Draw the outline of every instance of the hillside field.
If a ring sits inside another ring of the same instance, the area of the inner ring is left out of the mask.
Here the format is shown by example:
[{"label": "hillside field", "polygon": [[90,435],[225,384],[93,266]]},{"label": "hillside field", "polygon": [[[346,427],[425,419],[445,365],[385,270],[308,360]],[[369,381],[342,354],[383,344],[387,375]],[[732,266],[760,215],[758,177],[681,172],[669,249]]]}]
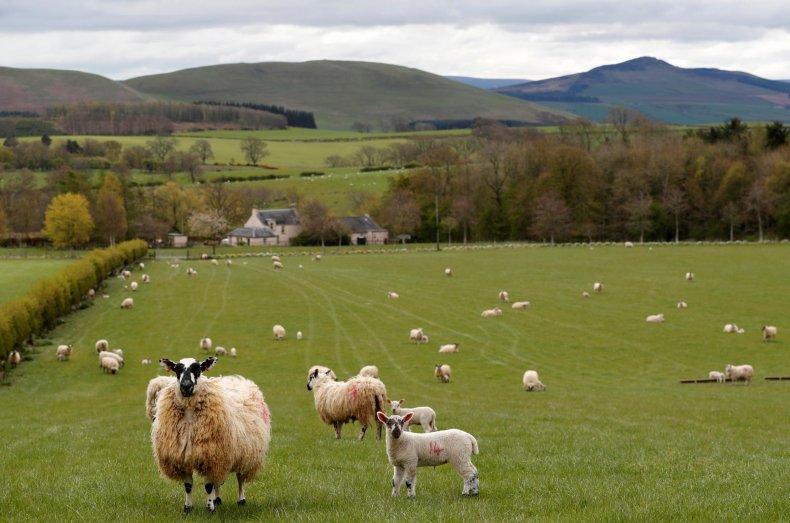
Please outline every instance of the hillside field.
[{"label": "hillside field", "polygon": [[[135,309],[121,310],[125,282],[109,279],[102,291],[111,297],[72,315],[50,335],[53,345],[37,347],[0,387],[4,476],[0,497],[4,519],[11,521],[173,521],[181,516],[184,486],[160,478],[152,455],[149,423],[144,414],[146,384],[163,370],[139,363],[143,359],[204,357],[197,347],[202,335],[239,352],[238,358],[220,358],[211,375],[241,374],[259,383],[272,412],[273,436],[266,464],[258,479],[246,488],[247,506],[235,506],[236,480],[224,484],[218,515],[224,520],[355,521],[531,521],[777,521],[790,519],[788,432],[790,382],[765,381],[765,375],[789,375],[790,245],[580,246],[554,247],[504,246],[454,250],[325,255],[319,263],[293,250],[283,255],[284,271],[273,271],[269,257],[234,257],[232,267],[191,261],[199,276],[186,277],[187,262],[145,261],[152,281],[134,294]],[[366,364],[377,364],[391,399],[406,398],[405,406],[428,405],[436,409],[438,429],[459,428],[475,435],[481,451],[473,460],[480,473],[481,496],[462,498],[462,480],[450,466],[418,469],[415,500],[390,498],[392,470],[372,428],[362,442],[355,441],[360,424],[346,425],[340,442],[315,413],[312,393],[305,388],[308,367],[327,364],[344,380]],[[681,378],[702,377],[729,364],[751,363],[757,376],[751,384],[679,384]],[[100,337],[125,350],[127,364],[116,376],[101,373],[93,346]],[[209,520],[201,478],[195,480],[193,521]],[[527,394],[520,378],[526,369],[537,369],[548,390]],[[511,301],[530,300],[531,308],[517,311],[497,301],[498,291],[509,290]],[[436,363],[450,363],[454,375],[448,385],[432,377]],[[55,345],[72,342],[76,349],[69,362],[55,361]],[[759,330],[765,323],[779,326],[778,340],[764,344]],[[409,344],[408,332],[420,326],[431,339],[428,345]],[[278,322],[289,331],[285,341],[274,342],[271,329]],[[459,354],[437,354],[439,344],[460,342]],[[721,333],[723,324],[733,322],[746,329],[743,335]],[[503,316],[481,319],[480,311],[500,304]],[[647,324],[646,314],[665,313],[666,324]],[[604,282],[604,293],[591,292],[595,281]],[[674,308],[680,298],[689,303],[688,310]],[[398,300],[386,299],[389,289],[401,294]],[[687,270],[696,273],[694,282],[683,279]]]}]

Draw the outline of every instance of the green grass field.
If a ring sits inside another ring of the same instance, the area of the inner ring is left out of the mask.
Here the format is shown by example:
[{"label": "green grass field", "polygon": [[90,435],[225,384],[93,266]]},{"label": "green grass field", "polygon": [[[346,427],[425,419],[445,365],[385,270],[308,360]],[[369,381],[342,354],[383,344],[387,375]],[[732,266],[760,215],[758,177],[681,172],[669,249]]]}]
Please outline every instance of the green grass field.
[{"label": "green grass field", "polygon": [[[3,449],[2,519],[10,521],[171,521],[181,517],[183,486],[160,478],[154,462],[144,404],[146,382],[162,371],[156,366],[141,366],[141,359],[200,357],[197,340],[207,335],[218,345],[238,348],[239,358],[222,358],[211,372],[215,375],[241,374],[259,383],[272,411],[273,437],[265,469],[247,489],[247,506],[235,506],[235,478],[224,485],[221,520],[372,521],[380,520],[477,521],[786,521],[790,518],[788,433],[790,382],[765,382],[767,375],[790,375],[786,320],[790,305],[790,247],[783,245],[704,246],[505,248],[356,255],[326,255],[321,263],[296,254],[283,256],[285,270],[274,271],[267,257],[235,258],[231,267],[191,261],[200,275],[187,278],[185,260],[177,270],[163,260],[145,263],[153,281],[136,292],[134,310],[120,310],[124,282],[110,279],[94,307],[73,314],[51,336],[53,344],[74,343],[72,361],[56,362],[53,346],[38,347],[0,386]],[[462,481],[450,467],[418,469],[416,500],[390,498],[391,467],[373,430],[358,443],[358,424],[345,427],[340,442],[315,413],[312,394],[305,389],[307,369],[314,364],[328,365],[344,380],[366,364],[377,364],[391,398],[435,408],[439,429],[460,428],[478,437],[481,496],[471,499],[461,498]],[[751,363],[757,376],[752,384],[678,384],[681,378],[704,377],[728,364]],[[117,376],[101,374],[93,346],[100,337],[125,350],[127,364]],[[506,306],[502,317],[483,319],[480,311],[498,305],[497,293],[505,288],[513,300],[530,300],[532,308],[518,311]],[[526,369],[538,369],[547,392],[525,393],[520,382]],[[432,375],[434,364],[442,362],[453,366],[453,381],[442,385]],[[431,341],[426,347],[408,343],[408,331],[421,325]],[[761,342],[760,326],[776,324],[780,333],[775,343]],[[288,339],[275,343],[270,330],[275,322],[286,326]],[[722,326],[731,321],[746,329],[743,335],[722,334]],[[458,354],[437,354],[439,344],[460,342]],[[596,280],[605,283],[605,292],[582,298]],[[645,324],[646,314],[665,313],[665,324]],[[206,503],[201,480],[195,487],[196,508]],[[210,519],[202,508],[187,517],[194,521]],[[401,299],[387,300],[387,290],[397,290]],[[689,309],[675,309],[677,299],[688,301]],[[683,278],[689,269],[697,275],[692,283]],[[445,266],[455,269],[452,278],[443,276]]]},{"label": "green grass field", "polygon": [[[50,259],[31,259],[22,261],[18,260],[5,259],[1,258],[8,255],[19,256],[20,249],[0,249],[0,303],[23,297],[36,281],[42,278],[48,277],[64,268],[74,261],[66,258]],[[35,250],[30,249],[32,255]]]}]

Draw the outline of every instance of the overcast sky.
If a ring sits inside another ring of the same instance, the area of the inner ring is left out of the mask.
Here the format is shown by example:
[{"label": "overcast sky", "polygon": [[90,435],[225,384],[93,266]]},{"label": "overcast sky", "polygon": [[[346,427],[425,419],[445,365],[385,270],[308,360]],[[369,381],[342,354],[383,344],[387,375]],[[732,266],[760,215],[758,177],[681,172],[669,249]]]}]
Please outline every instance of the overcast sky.
[{"label": "overcast sky", "polygon": [[557,0],[540,2],[528,0],[342,0],[86,0],[62,1],[0,0],[0,66],[80,70],[119,80],[199,66],[228,63],[277,61],[296,62],[319,59],[372,61],[412,67],[437,74],[537,80],[585,71],[600,65],[616,63],[642,56],[653,56],[682,67],[708,67],[743,71],[772,79],[790,79],[790,5],[787,0],[673,0]]}]

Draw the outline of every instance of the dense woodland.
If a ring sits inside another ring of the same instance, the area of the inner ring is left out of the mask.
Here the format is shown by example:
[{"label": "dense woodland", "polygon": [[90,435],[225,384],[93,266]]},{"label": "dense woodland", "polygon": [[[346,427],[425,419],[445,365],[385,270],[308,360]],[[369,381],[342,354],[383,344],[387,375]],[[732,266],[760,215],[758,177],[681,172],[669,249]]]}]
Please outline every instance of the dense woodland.
[{"label": "dense woodland", "polygon": [[[686,131],[660,126],[625,112],[604,127],[580,119],[552,134],[524,128],[509,128],[492,121],[478,120],[471,136],[418,138],[383,149],[364,144],[353,158],[329,157],[326,163],[376,169],[386,166],[409,167],[391,178],[385,194],[349,193],[358,213],[369,213],[395,237],[403,234],[420,241],[486,241],[523,240],[547,242],[586,241],[764,240],[790,238],[790,130],[781,123],[748,126],[735,119],[715,127]],[[298,204],[313,240],[329,241],[341,231],[326,206],[293,193],[277,194],[264,183],[240,189],[226,183],[198,183],[201,150],[179,151],[167,137],[156,137],[146,146],[123,148],[118,142],[86,140],[53,147],[44,138],[35,142],[6,141],[0,152],[0,231],[31,234],[42,230],[46,211],[54,197],[68,192],[84,195],[94,223],[92,243],[105,244],[136,236],[152,240],[174,230],[216,239],[244,222],[254,206]],[[130,173],[136,169],[171,172],[192,170],[194,185],[170,182],[155,186],[132,185]],[[35,171],[47,171],[45,188],[37,187]]]}]

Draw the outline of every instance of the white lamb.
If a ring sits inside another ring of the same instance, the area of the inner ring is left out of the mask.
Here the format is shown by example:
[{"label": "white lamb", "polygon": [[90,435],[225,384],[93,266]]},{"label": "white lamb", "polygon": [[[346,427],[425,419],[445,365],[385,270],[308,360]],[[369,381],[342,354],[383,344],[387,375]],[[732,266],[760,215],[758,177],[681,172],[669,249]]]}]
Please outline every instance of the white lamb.
[{"label": "white lamb", "polygon": [[273,334],[275,340],[280,341],[284,339],[286,335],[286,331],[284,327],[281,325],[277,324],[275,325],[274,325],[272,330]]},{"label": "white lamb", "polygon": [[238,483],[237,505],[246,504],[244,484],[254,479],[262,466],[268,449],[271,436],[271,414],[261,391],[255,383],[238,375],[207,379],[201,375],[215,364],[216,358],[210,357],[202,362],[187,358],[175,363],[168,359],[160,360],[166,369],[177,373],[175,381],[161,389],[155,404],[155,416],[151,430],[151,439],[158,468],[164,477],[183,482],[186,494],[184,512],[192,510],[193,472],[204,476],[207,495],[207,509],[212,512],[221,504],[220,488],[230,473],[235,472]]},{"label": "white lamb", "polygon": [[120,305],[121,309],[132,309],[134,305],[134,301],[133,298],[129,297],[130,298],[125,298]]},{"label": "white lamb", "polygon": [[409,422],[404,424],[404,429],[410,431],[413,425],[419,425],[423,428],[423,432],[433,432],[438,430],[435,423],[436,415],[435,411],[431,407],[423,406],[410,408],[400,407],[405,399],[401,399],[396,401],[390,401],[392,414],[404,416],[410,412],[413,416]]},{"label": "white lamb", "polygon": [[212,348],[212,341],[209,337],[204,337],[199,340],[199,348],[204,351],[202,352],[208,353]]},{"label": "white lamb", "polygon": [[217,346],[215,349],[215,354],[218,355],[227,355],[227,351],[224,347],[220,346]]},{"label": "white lamb", "polygon": [[529,301],[517,301],[519,302],[514,302],[511,307],[514,309],[525,309],[530,307],[531,305]]},{"label": "white lamb", "polygon": [[397,299],[399,298],[399,294],[396,292],[392,291],[388,291],[387,296],[390,299]]},{"label": "white lamb", "polygon": [[447,344],[441,345],[438,351],[438,352],[443,353],[455,353],[459,352],[459,343],[453,343],[451,344]]},{"label": "white lamb", "polygon": [[107,340],[105,339],[101,339],[96,341],[95,347],[97,352],[100,352],[109,350],[109,345]]},{"label": "white lamb", "polygon": [[524,374],[522,380],[523,386],[525,390],[529,392],[534,391],[543,391],[547,388],[540,380],[537,372],[533,370],[527,370]]},{"label": "white lamb", "polygon": [[509,300],[509,296],[508,292],[503,290],[504,291],[500,291],[498,296],[499,296],[500,301],[504,302],[508,302]]},{"label": "white lamb", "polygon": [[408,423],[414,415],[410,413],[402,417],[397,415],[389,417],[382,412],[377,412],[377,419],[387,427],[386,447],[389,463],[394,466],[392,497],[399,496],[401,486],[405,478],[408,498],[416,498],[415,488],[417,468],[423,466],[435,466],[451,463],[464,480],[463,495],[475,496],[479,494],[479,481],[478,472],[470,457],[479,453],[477,441],[471,434],[457,429],[452,429],[427,433],[413,433],[403,430],[404,423]]},{"label": "white lamb", "polygon": [[777,336],[778,330],[776,326],[763,326],[762,329],[763,337],[763,341],[775,340],[776,336]]},{"label": "white lamb", "polygon": [[103,357],[100,361],[100,365],[104,373],[108,373],[115,374],[118,372],[120,366],[117,359],[109,357]]},{"label": "white lamb", "polygon": [[723,332],[726,333],[733,333],[742,334],[746,331],[742,328],[738,328],[737,324],[726,324],[723,328]]},{"label": "white lamb", "polygon": [[72,349],[72,344],[66,345],[58,345],[56,352],[56,357],[58,361],[64,361],[68,360],[69,356],[71,355]]},{"label": "white lamb", "polygon": [[375,419],[375,413],[384,408],[387,396],[386,388],[383,382],[374,378],[359,376],[353,377],[346,381],[335,381],[334,373],[329,369],[313,366],[308,374],[307,389],[313,391],[315,407],[321,421],[334,427],[337,440],[341,437],[342,425],[350,421],[359,420],[361,427],[359,441],[363,439],[371,418],[373,418],[377,426],[377,439],[381,438],[381,424]]},{"label": "white lamb", "polygon": [[235,358],[236,356],[237,358],[237,349],[234,347],[233,346],[230,350],[230,356]]},{"label": "white lamb", "polygon": [[379,369],[374,365],[366,365],[368,366],[363,366],[360,370],[358,374],[359,376],[368,377],[379,379]]},{"label": "white lamb", "polygon": [[502,315],[502,311],[499,307],[495,307],[495,308],[482,311],[481,316],[481,317],[486,318],[496,317]]},{"label": "white lamb", "polygon": [[709,379],[715,379],[717,383],[724,383],[725,381],[725,374],[719,371],[710,371],[709,374]]},{"label": "white lamb", "polygon": [[677,308],[680,309],[684,309],[688,307],[687,303],[685,301],[681,300],[680,299],[677,303]]},{"label": "white lamb", "polygon": [[688,281],[693,281],[694,279],[694,273],[692,272],[687,272],[685,276],[685,279]]},{"label": "white lamb", "polygon": [[726,376],[733,382],[743,380],[747,386],[753,376],[753,369],[751,365],[746,364],[734,366],[729,363],[726,367],[725,372]]},{"label": "white lamb", "polygon": [[303,335],[302,331],[297,331],[296,335],[296,339],[298,340],[302,340],[303,339]]},{"label": "white lamb", "polygon": [[137,290],[138,288],[138,283],[135,281],[134,281],[130,283],[130,288],[133,292]]},{"label": "white lamb", "polygon": [[409,340],[413,343],[427,343],[428,339],[421,328],[416,328],[410,330]]},{"label": "white lamb", "polygon": [[451,367],[446,364],[435,364],[434,376],[442,382],[447,383],[451,380]]},{"label": "white lamb", "polygon": [[450,267],[446,268],[445,267],[444,274],[447,276],[451,276],[453,275],[453,271],[452,268],[448,268]]},{"label": "white lamb", "polygon": [[595,282],[593,285],[593,291],[596,292],[601,292],[604,290],[604,286],[603,283],[599,282]]},{"label": "white lamb", "polygon": [[102,359],[108,358],[115,359],[118,363],[119,367],[123,367],[125,364],[123,356],[115,352],[109,351],[99,351],[99,357],[100,367],[102,364]]},{"label": "white lamb", "polygon": [[648,315],[645,320],[646,322],[655,323],[661,323],[665,321],[664,315],[663,313],[659,313],[659,314]]},{"label": "white lamb", "polygon": [[582,297],[585,298],[590,298],[590,296],[589,292],[585,291],[582,292]]},{"label": "white lamb", "polygon": [[273,264],[273,268],[276,269],[283,269],[284,267],[284,265],[279,261],[274,261]]}]

